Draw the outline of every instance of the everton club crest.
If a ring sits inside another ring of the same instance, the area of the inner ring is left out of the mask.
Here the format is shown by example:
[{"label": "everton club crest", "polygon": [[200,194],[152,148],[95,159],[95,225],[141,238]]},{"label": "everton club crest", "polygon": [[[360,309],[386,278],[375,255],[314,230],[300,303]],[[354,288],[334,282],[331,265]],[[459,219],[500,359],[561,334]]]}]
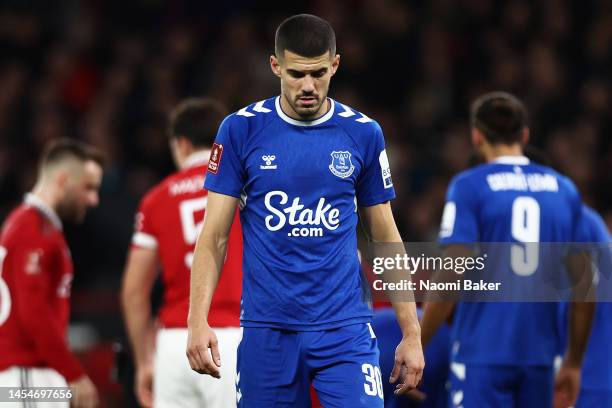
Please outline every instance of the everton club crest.
[{"label": "everton club crest", "polygon": [[355,168],[351,161],[351,154],[347,151],[334,151],[331,153],[332,161],[329,167],[330,171],[336,176],[342,178],[346,178],[350,176],[353,172]]}]

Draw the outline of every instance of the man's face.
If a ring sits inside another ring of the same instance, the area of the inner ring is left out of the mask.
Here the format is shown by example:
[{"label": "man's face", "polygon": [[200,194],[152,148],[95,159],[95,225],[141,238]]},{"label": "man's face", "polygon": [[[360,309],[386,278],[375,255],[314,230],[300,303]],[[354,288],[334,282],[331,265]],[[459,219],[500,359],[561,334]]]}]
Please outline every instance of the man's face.
[{"label": "man's face", "polygon": [[285,112],[291,116],[296,116],[300,119],[307,120],[313,119],[324,114],[325,104],[331,78],[335,73],[339,65],[339,55],[332,56],[329,51],[317,57],[309,58],[301,56],[285,49],[284,55],[279,58],[273,55],[270,60],[272,70],[281,80],[281,95],[293,112]]},{"label": "man's face", "polygon": [[58,214],[61,219],[72,222],[80,223],[84,220],[87,210],[97,206],[99,202],[99,197],[98,193],[102,179],[103,172],[101,166],[93,160],[89,160],[77,166],[80,171],[70,171],[68,180],[66,184],[64,196],[57,209]]}]

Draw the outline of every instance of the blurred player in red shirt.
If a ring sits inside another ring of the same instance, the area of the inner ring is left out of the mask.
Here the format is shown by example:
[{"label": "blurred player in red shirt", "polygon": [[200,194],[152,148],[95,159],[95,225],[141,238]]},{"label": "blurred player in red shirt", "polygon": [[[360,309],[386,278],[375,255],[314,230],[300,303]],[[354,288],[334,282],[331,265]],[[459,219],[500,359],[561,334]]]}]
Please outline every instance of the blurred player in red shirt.
[{"label": "blurred player in red shirt", "polygon": [[[122,294],[124,315],[132,346],[136,365],[135,391],[139,401],[144,407],[234,407],[236,403],[235,381],[236,351],[241,338],[239,324],[241,288],[242,243],[239,220],[237,215],[228,244],[228,253],[218,289],[213,300],[209,324],[217,330],[220,352],[224,364],[220,380],[201,376],[191,370],[185,356],[187,341],[187,318],[189,306],[190,271],[195,243],[203,221],[208,192],[203,188],[211,145],[226,111],[221,105],[211,99],[189,99],[180,104],[171,114],[169,129],[170,147],[179,171],[169,176],[145,195],[136,216],[136,224],[125,272]],[[158,319],[159,329],[154,337],[156,328],[151,313],[150,296],[157,273],[160,264],[164,291],[163,302]]]},{"label": "blurred player in red shirt", "polygon": [[[41,160],[37,182],[32,192],[26,195],[24,202],[12,212],[3,224],[0,241],[0,385],[14,387],[64,387],[68,384],[74,389],[73,407],[95,407],[98,403],[97,391],[75,356],[70,352],[66,338],[69,319],[69,302],[73,268],[70,252],[62,231],[62,221],[81,222],[88,208],[96,206],[99,200],[98,191],[103,174],[101,156],[91,147],[69,139],[62,139],[51,142],[46,148]],[[23,406],[24,402],[17,402],[14,406]]]}]

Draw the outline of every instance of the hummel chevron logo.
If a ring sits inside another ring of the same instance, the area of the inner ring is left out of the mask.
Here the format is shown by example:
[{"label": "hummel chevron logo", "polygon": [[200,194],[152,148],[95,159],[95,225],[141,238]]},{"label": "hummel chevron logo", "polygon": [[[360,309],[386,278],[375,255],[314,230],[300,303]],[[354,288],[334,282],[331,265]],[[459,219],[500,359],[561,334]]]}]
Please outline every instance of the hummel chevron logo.
[{"label": "hummel chevron logo", "polygon": [[[352,111],[350,108],[345,105],[341,104],[338,104],[345,110],[337,115],[346,118],[351,117],[356,115],[356,112]],[[373,120],[364,114],[360,113],[361,117],[354,120],[361,123],[365,123],[370,122]]]},{"label": "hummel chevron logo", "polygon": [[[258,102],[253,106],[252,110],[255,112],[264,113],[268,113],[272,111],[262,105],[266,102],[263,100]],[[240,109],[236,114],[240,116],[250,117],[255,116],[255,114],[247,110],[247,107],[243,107],[245,108]]]}]

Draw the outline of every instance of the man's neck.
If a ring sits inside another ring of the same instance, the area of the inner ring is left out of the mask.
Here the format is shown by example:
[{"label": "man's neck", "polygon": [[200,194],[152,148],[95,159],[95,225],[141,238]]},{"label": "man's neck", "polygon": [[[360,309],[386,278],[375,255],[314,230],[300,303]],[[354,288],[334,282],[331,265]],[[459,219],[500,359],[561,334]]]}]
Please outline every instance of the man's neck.
[{"label": "man's neck", "polygon": [[280,105],[282,110],[286,115],[292,119],[296,120],[305,121],[311,121],[317,119],[325,114],[330,108],[330,100],[326,97],[324,102],[319,110],[315,113],[309,117],[304,117],[299,115],[289,103],[285,95],[281,95],[280,101]]},{"label": "man's neck", "polygon": [[498,144],[500,145],[489,146],[485,149],[484,154],[486,161],[489,162],[495,161],[497,158],[507,156],[523,156],[523,149],[521,145],[517,144],[508,145]]},{"label": "man's neck", "polygon": [[56,211],[57,202],[58,202],[56,195],[49,188],[45,186],[38,182],[34,187],[30,193],[35,196],[40,200],[46,205],[54,211]]},{"label": "man's neck", "polygon": [[56,195],[48,188],[38,183],[31,192],[26,197],[26,203],[30,202],[31,205],[35,205],[41,211],[55,224],[58,229],[62,230],[62,222],[57,212],[58,201]]}]

